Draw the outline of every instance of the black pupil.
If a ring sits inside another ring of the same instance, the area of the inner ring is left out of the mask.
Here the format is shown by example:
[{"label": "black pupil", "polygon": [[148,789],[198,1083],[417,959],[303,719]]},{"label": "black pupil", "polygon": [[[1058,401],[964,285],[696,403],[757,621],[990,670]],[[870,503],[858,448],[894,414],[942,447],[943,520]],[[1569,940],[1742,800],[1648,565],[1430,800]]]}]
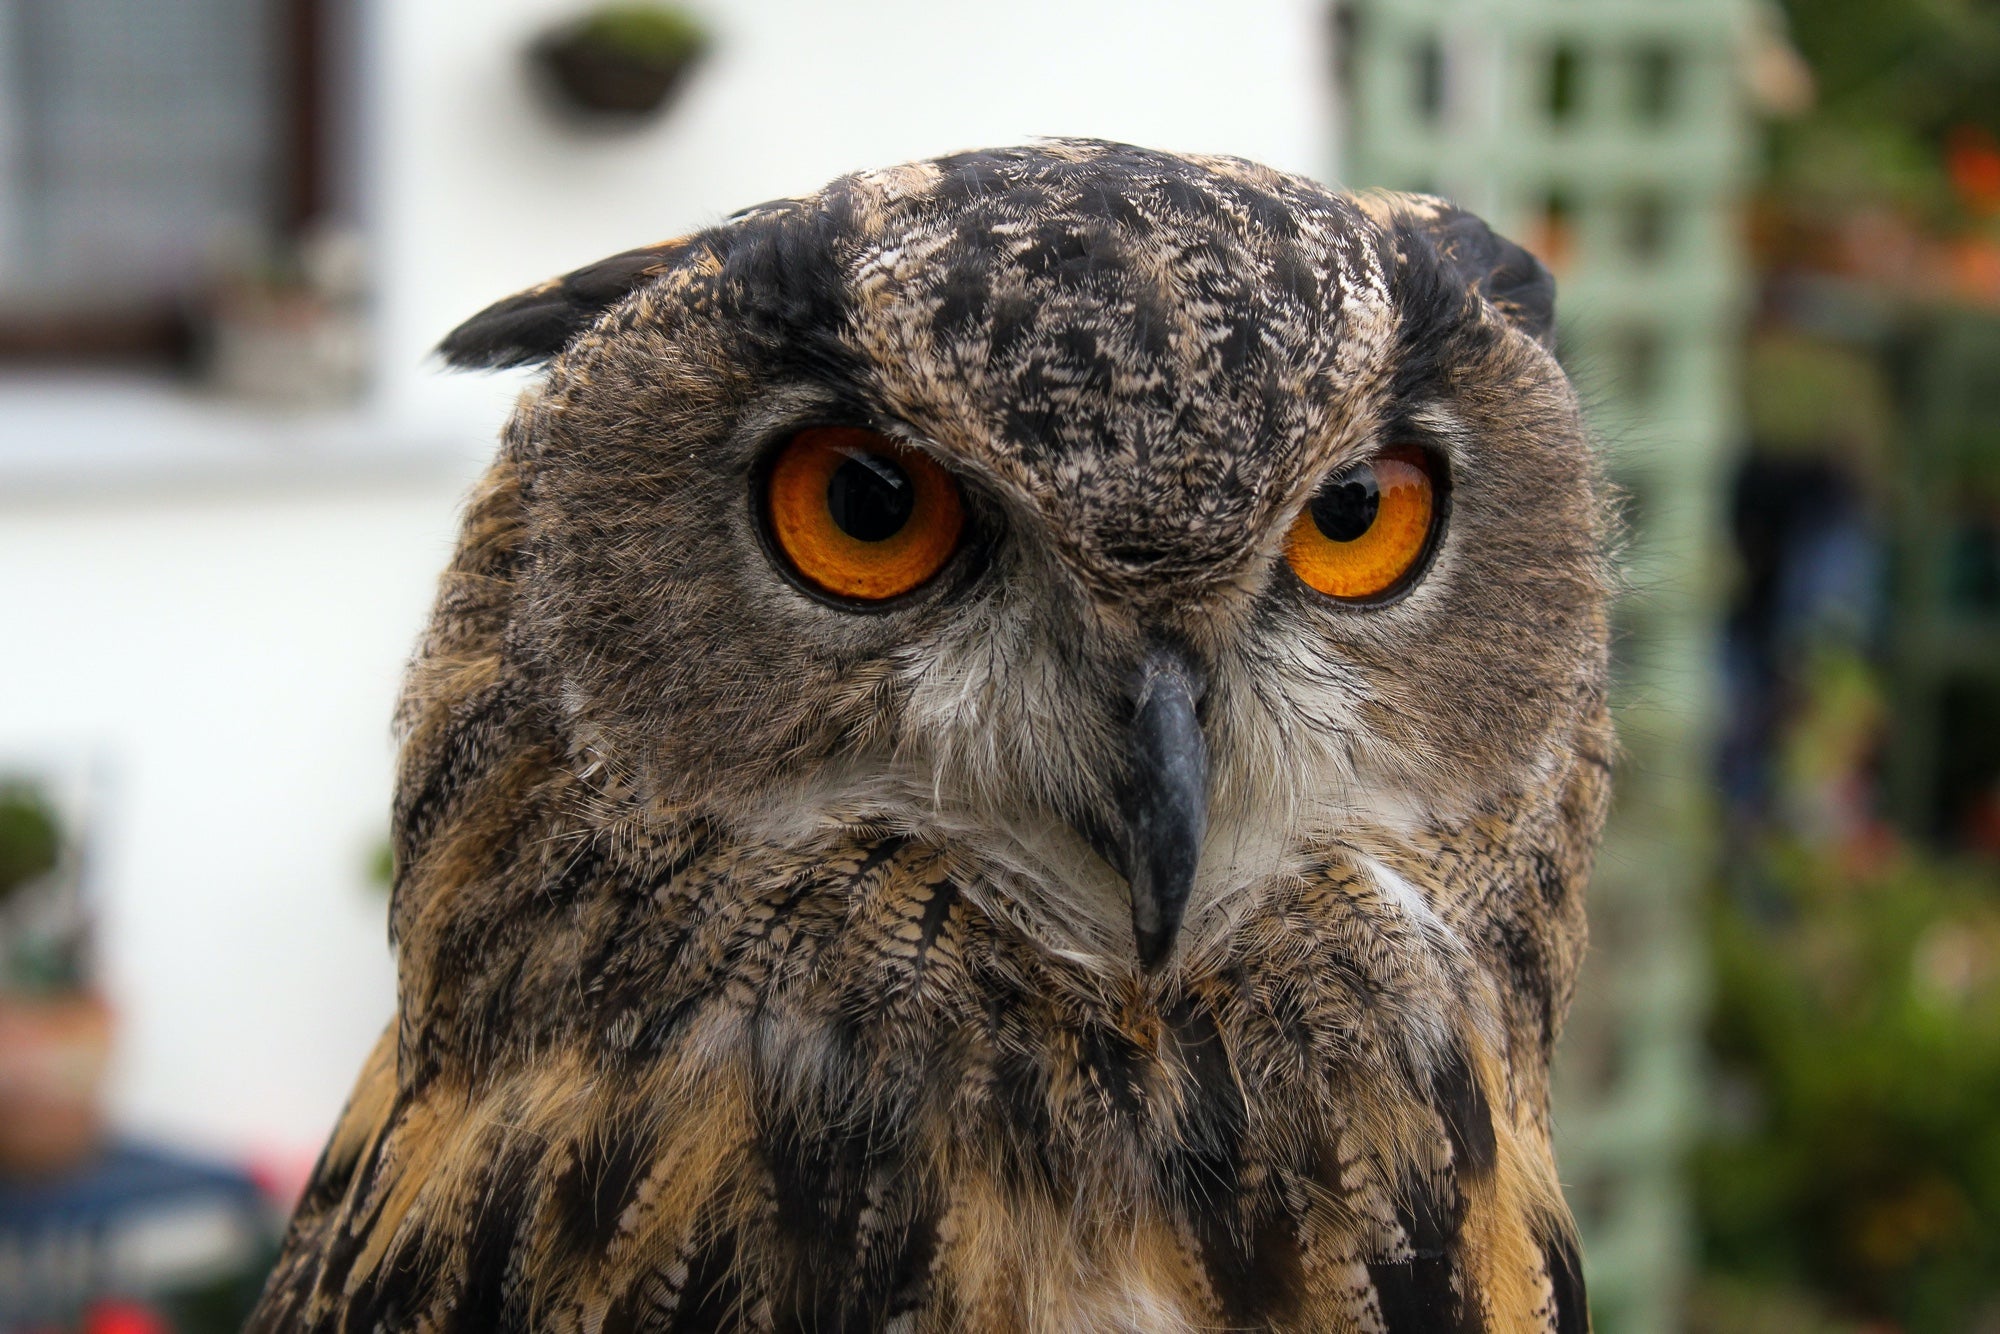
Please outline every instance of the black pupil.
[{"label": "black pupil", "polygon": [[892,537],[906,525],[915,506],[915,489],[907,473],[885,455],[852,455],[838,467],[829,482],[826,501],[833,521],[845,533],[859,541],[878,542]]},{"label": "black pupil", "polygon": [[1380,501],[1379,485],[1373,466],[1365,464],[1329,481],[1314,498],[1310,507],[1315,524],[1325,537],[1335,542],[1351,542],[1364,535],[1375,521]]}]

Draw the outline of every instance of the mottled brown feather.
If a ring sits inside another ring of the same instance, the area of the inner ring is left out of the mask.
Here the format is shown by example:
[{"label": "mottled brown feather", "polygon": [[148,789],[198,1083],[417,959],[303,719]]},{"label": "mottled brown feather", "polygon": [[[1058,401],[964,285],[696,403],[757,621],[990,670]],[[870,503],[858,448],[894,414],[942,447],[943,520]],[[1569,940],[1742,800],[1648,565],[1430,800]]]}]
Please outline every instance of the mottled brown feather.
[{"label": "mottled brown feather", "polygon": [[[1553,290],[1531,258],[1437,200],[1343,196],[1252,164],[1065,140],[860,174],[541,288],[468,322],[446,345],[461,363],[548,360],[469,508],[402,699],[396,819],[399,1008],[315,1171],[251,1330],[580,1331],[1573,1331],[1588,1321],[1549,1141],[1547,1067],[1583,945],[1582,896],[1606,799],[1604,502],[1568,385],[1547,351]],[[823,420],[863,422],[932,452],[963,478],[982,540],[908,608],[863,617],[812,601],[770,567],[753,529],[756,460],[789,429]],[[1204,666],[1212,828],[1179,954],[1155,973],[1137,968],[1116,878],[1070,830],[1115,788],[1120,663],[1163,636]],[[1405,600],[1365,612],[1327,607],[1282,568],[1282,534],[1321,478],[1386,439],[1421,438],[1451,461],[1452,513],[1434,566]]]}]

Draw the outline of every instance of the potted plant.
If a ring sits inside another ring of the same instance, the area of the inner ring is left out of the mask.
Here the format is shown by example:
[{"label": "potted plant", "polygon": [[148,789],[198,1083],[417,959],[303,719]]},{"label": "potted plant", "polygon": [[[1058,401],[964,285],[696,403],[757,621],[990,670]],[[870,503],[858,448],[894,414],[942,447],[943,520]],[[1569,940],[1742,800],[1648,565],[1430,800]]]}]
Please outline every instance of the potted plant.
[{"label": "potted plant", "polygon": [[61,1170],[91,1155],[102,1137],[98,1095],[108,1060],[111,1024],[109,1008],[85,978],[86,920],[76,892],[75,862],[53,807],[38,788],[24,781],[0,781],[0,1175],[33,1175]]},{"label": "potted plant", "polygon": [[530,58],[555,96],[570,109],[598,119],[638,120],[656,114],[667,105],[709,45],[708,33],[698,20],[675,6],[623,2],[596,8],[543,34],[531,47]]}]

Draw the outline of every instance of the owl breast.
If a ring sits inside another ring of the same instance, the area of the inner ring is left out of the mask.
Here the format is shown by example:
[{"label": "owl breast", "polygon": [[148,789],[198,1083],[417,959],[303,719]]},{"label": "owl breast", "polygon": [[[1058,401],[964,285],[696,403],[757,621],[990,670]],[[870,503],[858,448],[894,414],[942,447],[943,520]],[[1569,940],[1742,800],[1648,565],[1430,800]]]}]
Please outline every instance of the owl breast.
[{"label": "owl breast", "polygon": [[395,822],[398,1011],[314,1173],[251,1331],[1058,1334],[1087,1330],[1577,1334],[1588,1322],[1573,1235],[1549,1148],[1547,1066],[1582,948],[1582,894],[1607,792],[1603,511],[1574,399],[1552,355],[1553,285],[1534,258],[1438,199],[1345,196],[1249,163],[1061,140],[855,175],[693,236],[616,255],[490,307],[445,340],[454,365],[546,364],[472,502],[402,700]]}]

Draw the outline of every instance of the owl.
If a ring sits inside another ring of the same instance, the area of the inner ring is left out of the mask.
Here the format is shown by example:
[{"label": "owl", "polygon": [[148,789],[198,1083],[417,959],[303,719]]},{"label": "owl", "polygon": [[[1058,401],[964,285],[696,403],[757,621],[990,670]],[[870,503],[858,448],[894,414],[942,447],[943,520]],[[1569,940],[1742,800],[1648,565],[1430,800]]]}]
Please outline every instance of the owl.
[{"label": "owl", "polygon": [[679,239],[617,255],[486,309],[441,346],[457,367],[541,366],[471,503],[401,700],[394,814],[399,1007],[318,1162],[251,1330],[685,1332],[1582,1331],[1588,1323],[1576,1245],[1550,1150],[1548,1063],[1583,948],[1582,896],[1607,797],[1605,498],[1571,388],[1552,354],[1553,281],[1529,254],[1437,198],[1342,193],[1244,161],[1064,139],[861,172]]}]

